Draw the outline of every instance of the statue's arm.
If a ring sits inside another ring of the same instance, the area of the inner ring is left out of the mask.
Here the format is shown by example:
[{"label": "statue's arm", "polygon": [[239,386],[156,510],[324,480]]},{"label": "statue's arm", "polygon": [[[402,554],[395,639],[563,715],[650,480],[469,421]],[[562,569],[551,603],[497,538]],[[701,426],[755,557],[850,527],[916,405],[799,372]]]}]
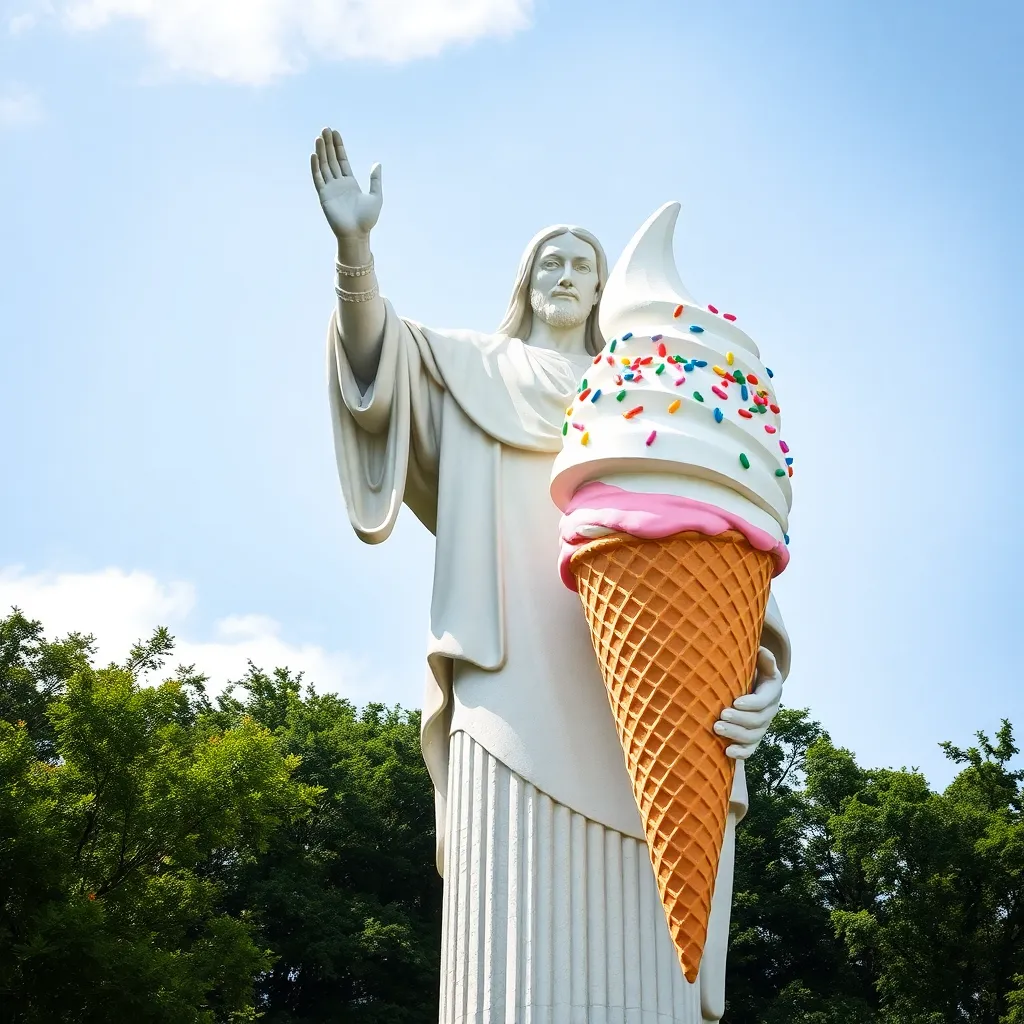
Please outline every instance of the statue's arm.
[{"label": "statue's arm", "polygon": [[371,171],[369,193],[363,193],[354,177],[340,133],[325,128],[315,143],[315,151],[310,157],[312,176],[324,214],[337,240],[336,289],[338,300],[338,326],[345,353],[354,374],[361,382],[368,383],[376,378],[384,335],[385,309],[379,290],[369,239],[372,227],[376,224],[382,205],[380,164],[375,165]]}]

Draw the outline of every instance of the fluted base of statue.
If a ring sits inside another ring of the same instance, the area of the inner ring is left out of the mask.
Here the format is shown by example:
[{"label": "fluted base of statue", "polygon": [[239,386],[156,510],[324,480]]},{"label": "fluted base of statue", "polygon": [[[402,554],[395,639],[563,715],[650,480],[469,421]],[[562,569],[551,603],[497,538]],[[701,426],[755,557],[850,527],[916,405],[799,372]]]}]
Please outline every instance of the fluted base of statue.
[{"label": "fluted base of statue", "polygon": [[699,981],[691,986],[683,976],[664,916],[644,842],[611,830],[557,803],[511,771],[462,731],[451,737],[445,876],[440,1015],[443,1024],[702,1024]]}]

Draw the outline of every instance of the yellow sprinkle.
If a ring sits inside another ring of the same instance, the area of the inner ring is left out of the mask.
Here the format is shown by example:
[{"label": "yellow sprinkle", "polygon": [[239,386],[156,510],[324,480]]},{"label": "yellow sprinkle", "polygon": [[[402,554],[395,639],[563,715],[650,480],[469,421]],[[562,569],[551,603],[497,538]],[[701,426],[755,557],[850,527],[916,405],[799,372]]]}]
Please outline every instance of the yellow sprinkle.
[{"label": "yellow sprinkle", "polygon": [[584,431],[581,437],[581,445],[588,445],[590,436],[588,431]]},{"label": "yellow sprinkle", "polygon": [[572,415],[574,410],[572,406],[569,406],[566,411],[566,415],[568,416]]},{"label": "yellow sprinkle", "polygon": [[717,365],[712,367],[714,373],[720,376],[725,377],[728,373],[721,367]]},{"label": "yellow sprinkle", "polygon": [[630,365],[632,361],[627,357],[622,357],[620,361],[622,365]]},{"label": "yellow sprinkle", "polygon": [[761,397],[766,397],[768,394],[768,390],[764,388],[757,389],[757,394]]},{"label": "yellow sprinkle", "polygon": [[680,400],[676,398],[668,407],[668,411],[670,414],[676,412],[679,408],[681,404]]},{"label": "yellow sprinkle", "polygon": [[731,351],[726,353],[726,357],[728,365],[734,365],[734,355]]}]

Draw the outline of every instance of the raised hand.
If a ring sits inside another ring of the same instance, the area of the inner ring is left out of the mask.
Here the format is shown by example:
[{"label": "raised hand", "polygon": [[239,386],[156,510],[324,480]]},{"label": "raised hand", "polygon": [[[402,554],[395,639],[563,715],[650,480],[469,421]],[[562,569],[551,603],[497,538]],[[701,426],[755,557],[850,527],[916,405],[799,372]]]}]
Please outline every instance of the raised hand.
[{"label": "raised hand", "polygon": [[324,214],[339,241],[349,241],[366,237],[377,222],[382,207],[381,170],[379,163],[374,165],[370,174],[369,192],[364,194],[353,174],[340,133],[326,128],[315,141],[315,151],[311,156],[311,172]]},{"label": "raised hand", "polygon": [[765,734],[780,705],[783,686],[782,676],[773,654],[767,648],[761,647],[758,656],[754,692],[737,698],[732,707],[724,710],[714,728],[717,735],[733,742],[725,751],[730,758],[745,760],[752,754]]}]

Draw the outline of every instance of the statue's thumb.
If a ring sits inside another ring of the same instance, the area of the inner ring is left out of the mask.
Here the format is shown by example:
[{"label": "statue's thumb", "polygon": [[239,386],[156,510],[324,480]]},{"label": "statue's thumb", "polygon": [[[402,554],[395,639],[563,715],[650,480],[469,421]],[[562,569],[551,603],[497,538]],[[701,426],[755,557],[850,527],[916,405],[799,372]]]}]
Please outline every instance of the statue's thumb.
[{"label": "statue's thumb", "polygon": [[370,193],[377,196],[381,196],[381,164],[375,163],[371,169],[370,175],[369,188]]}]

